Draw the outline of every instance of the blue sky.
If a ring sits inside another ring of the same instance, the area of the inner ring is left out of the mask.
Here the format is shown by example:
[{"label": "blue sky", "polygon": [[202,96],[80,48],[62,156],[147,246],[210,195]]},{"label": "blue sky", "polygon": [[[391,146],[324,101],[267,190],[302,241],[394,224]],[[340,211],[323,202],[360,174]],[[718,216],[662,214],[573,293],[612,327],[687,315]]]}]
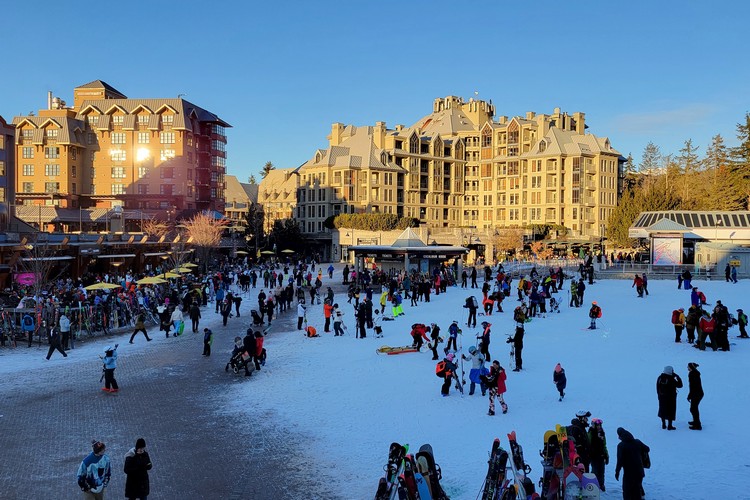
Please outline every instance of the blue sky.
[{"label": "blue sky", "polygon": [[440,0],[363,2],[291,1],[262,2],[173,0],[125,2],[121,8],[105,8],[101,2],[43,2],[19,2],[3,9],[2,32],[6,41],[0,85],[0,114],[7,119],[45,107],[48,89],[71,103],[73,87],[100,78],[132,98],[174,97],[183,92],[186,99],[212,111],[233,125],[228,134],[228,172],[244,180],[270,160],[279,168],[297,167],[325,145],[333,121],[362,126],[385,120],[388,126],[410,125],[431,111],[433,98],[451,95],[492,99],[499,115],[516,115],[531,111],[550,114],[555,106],[566,112],[585,111],[591,133],[609,137],[618,150],[639,160],[646,142],[653,141],[664,153],[677,152],[689,138],[703,153],[712,136],[720,133],[731,146],[736,143],[735,127],[750,109],[750,39],[746,36],[750,2],[628,1],[449,2]]}]

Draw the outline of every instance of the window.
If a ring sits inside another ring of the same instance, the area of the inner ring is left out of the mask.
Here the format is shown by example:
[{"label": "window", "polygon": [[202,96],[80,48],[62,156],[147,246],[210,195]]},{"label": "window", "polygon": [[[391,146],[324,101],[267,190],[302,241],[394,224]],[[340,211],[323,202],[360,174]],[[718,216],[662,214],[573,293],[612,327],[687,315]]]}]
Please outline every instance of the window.
[{"label": "window", "polygon": [[192,181],[193,179],[193,169],[187,169],[187,180]]},{"label": "window", "polygon": [[126,151],[121,149],[110,150],[110,156],[112,161],[119,162],[126,161]]},{"label": "window", "polygon": [[0,176],[5,176],[6,172],[5,171],[5,163],[4,161],[0,161]]},{"label": "window", "polygon": [[69,151],[70,151],[70,157],[72,160],[76,160],[77,158],[77,148],[73,147],[71,147]]},{"label": "window", "polygon": [[34,174],[34,165],[32,164],[24,164],[23,167],[23,175],[26,176],[33,176]]},{"label": "window", "polygon": [[174,144],[175,142],[175,136],[174,132],[160,132],[160,143],[163,144]]},{"label": "window", "polygon": [[59,158],[60,147],[45,147],[45,158],[50,159],[54,159]]},{"label": "window", "polygon": [[214,199],[217,197],[217,192],[216,188],[211,188],[211,198]]},{"label": "window", "polygon": [[166,161],[170,159],[175,157],[175,150],[169,149],[165,149],[160,151],[160,157],[162,161]]},{"label": "window", "polygon": [[187,186],[187,196],[189,197],[193,197],[194,195],[194,191],[193,186]]},{"label": "window", "polygon": [[46,129],[46,137],[49,139],[55,139],[58,137],[59,133],[59,129]]},{"label": "window", "polygon": [[148,144],[150,143],[150,139],[151,133],[149,132],[138,132],[137,140],[138,144]]},{"label": "window", "polygon": [[96,185],[91,183],[89,193],[92,195],[98,194],[96,192]]},{"label": "window", "polygon": [[23,147],[22,150],[22,157],[25,159],[29,159],[34,158],[34,147]]},{"label": "window", "polygon": [[545,140],[541,140],[539,144],[539,148],[538,149],[540,153],[545,151],[547,145]]},{"label": "window", "polygon": [[125,185],[123,184],[117,183],[113,183],[111,186],[111,194],[114,195],[120,195],[125,194]]},{"label": "window", "polygon": [[112,133],[111,136],[111,143],[114,144],[125,144],[126,142],[126,133]]},{"label": "window", "polygon": [[91,145],[96,144],[97,140],[96,139],[96,134],[94,133],[88,133],[87,136],[87,141],[88,145]]},{"label": "window", "polygon": [[147,126],[149,122],[150,118],[150,116],[146,114],[139,114],[138,117],[138,125],[141,126]]},{"label": "window", "polygon": [[59,176],[60,174],[60,168],[59,164],[46,164],[45,167],[45,175],[49,177],[50,176]]},{"label": "window", "polygon": [[149,171],[148,167],[146,167],[140,166],[142,167],[138,167],[138,177],[141,178],[147,178],[149,175]]},{"label": "window", "polygon": [[173,115],[166,114],[162,115],[162,124],[167,126],[171,126],[173,124],[174,120],[174,115]]},{"label": "window", "polygon": [[170,179],[174,178],[174,167],[165,167],[160,169],[160,178],[165,179]]},{"label": "window", "polygon": [[210,142],[212,146],[211,146],[213,150],[220,151],[224,152],[226,150],[226,146],[224,142],[215,140]]},{"label": "window", "polygon": [[25,140],[31,140],[33,136],[33,130],[29,129],[25,129],[27,130],[22,130],[22,138]]},{"label": "window", "polygon": [[187,162],[189,163],[193,163],[193,153],[191,152],[187,152]]},{"label": "window", "polygon": [[23,188],[23,192],[26,193],[33,193],[34,191],[34,183],[32,182],[23,182],[22,186]]},{"label": "window", "polygon": [[111,177],[114,179],[122,179],[126,177],[125,168],[126,167],[112,167],[111,172]]},{"label": "window", "polygon": [[173,185],[169,184],[161,184],[160,187],[160,194],[165,195],[172,195],[173,193]]},{"label": "window", "polygon": [[86,118],[87,122],[92,129],[98,125],[99,117],[98,115],[88,115]]},{"label": "window", "polygon": [[124,115],[113,115],[112,118],[112,122],[113,126],[115,126],[122,127],[124,120]]},{"label": "window", "polygon": [[225,129],[223,126],[216,124],[212,124],[211,127],[211,132],[214,134],[218,134],[223,136],[227,134],[225,134]]},{"label": "window", "polygon": [[45,185],[45,192],[48,193],[58,193],[60,184],[59,182],[46,182]]},{"label": "window", "polygon": [[188,134],[187,139],[187,145],[191,147],[193,146],[193,138],[192,134]]},{"label": "window", "polygon": [[95,172],[95,168],[93,165],[90,169],[90,174],[92,179],[96,177]]},{"label": "window", "polygon": [[137,186],[138,194],[141,195],[145,195],[149,194],[149,185],[147,184],[138,184]]}]

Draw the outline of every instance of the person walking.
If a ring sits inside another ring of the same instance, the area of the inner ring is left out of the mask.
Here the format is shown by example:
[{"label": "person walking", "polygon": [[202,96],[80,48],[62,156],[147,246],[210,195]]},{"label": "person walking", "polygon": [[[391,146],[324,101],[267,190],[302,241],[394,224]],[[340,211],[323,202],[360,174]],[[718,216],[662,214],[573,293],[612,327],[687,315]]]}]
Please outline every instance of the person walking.
[{"label": "person walking", "polygon": [[125,497],[129,500],[147,500],[150,490],[149,476],[148,471],[152,469],[152,463],[149,455],[146,449],[146,443],[144,438],[138,438],[134,447],[129,450],[125,455],[124,466],[124,473],[126,474]]},{"label": "person walking", "polygon": [[673,422],[676,418],[677,389],[683,387],[682,379],[673,370],[672,366],[666,366],[657,379],[656,387],[659,405],[658,415],[662,423],[662,429],[675,430]]},{"label": "person walking", "polygon": [[488,388],[489,390],[489,408],[488,415],[493,416],[495,415],[495,398],[497,398],[502,409],[503,414],[507,413],[508,407],[504,400],[504,394],[506,391],[506,385],[505,383],[507,376],[504,369],[497,360],[494,360],[488,373],[483,380]]},{"label": "person walking", "polygon": [[748,324],[748,316],[744,313],[742,309],[737,309],[737,321],[739,328],[740,334],[737,338],[748,338],[748,336],[746,328]]},{"label": "person walking", "polygon": [[725,269],[725,278],[726,282],[730,282],[731,280],[730,274],[731,272],[731,267],[729,263],[727,263]]},{"label": "person walking", "polygon": [[684,312],[684,308],[680,308],[673,311],[671,320],[674,327],[675,333],[675,342],[680,343],[683,329],[686,322],[686,318]]},{"label": "person walking", "polygon": [[120,345],[115,343],[114,347],[108,347],[105,351],[105,355],[103,359],[105,387],[102,388],[103,391],[108,392],[115,393],[119,391],[119,386],[114,376],[114,372],[116,368],[117,360],[117,349]]},{"label": "person walking", "polygon": [[690,410],[693,420],[688,422],[690,430],[702,430],[702,426],[700,418],[699,405],[704,396],[700,372],[697,369],[699,365],[693,362],[687,364],[688,370],[689,392],[687,399],[690,403]]},{"label": "person walking", "polygon": [[109,457],[105,453],[106,447],[104,443],[99,441],[94,440],[92,443],[92,452],[86,457],[83,460],[79,466],[77,474],[78,485],[84,493],[84,500],[104,500],[104,490],[108,485],[111,478],[111,466]]},{"label": "person walking", "polygon": [[559,393],[559,401],[562,401],[565,395],[565,391],[567,380],[564,368],[563,369],[559,362],[554,368],[553,377],[553,381]]},{"label": "person walking", "polygon": [[649,452],[650,448],[639,440],[635,439],[631,433],[620,426],[616,431],[620,442],[617,447],[617,460],[615,474],[615,479],[619,481],[620,470],[623,470],[622,490],[623,496],[623,500],[641,500],[643,490],[642,485],[645,474],[642,458],[644,454]]},{"label": "person walking", "polygon": [[71,323],[69,318],[64,313],[60,315],[59,324],[62,339],[61,340],[62,346],[65,351],[69,350],[71,342]]},{"label": "person walking", "polygon": [[60,333],[58,329],[54,327],[50,327],[47,332],[49,347],[46,359],[49,360],[56,349],[58,351],[64,356],[62,357],[67,357],[67,353],[63,350],[61,342]]},{"label": "person walking", "polygon": [[591,420],[591,426],[588,432],[590,449],[591,471],[597,478],[599,484],[599,488],[602,492],[606,492],[605,485],[605,467],[609,462],[609,456],[606,441],[606,435],[602,426],[603,422],[598,417]]},{"label": "person walking", "polygon": [[191,305],[188,313],[191,320],[193,333],[197,333],[199,328],[199,321],[201,318],[201,314],[199,305],[197,301],[193,301]]},{"label": "person walking", "polygon": [[184,330],[184,317],[181,309],[178,303],[171,315],[170,320],[171,323],[174,328],[173,335],[176,337],[180,335]]},{"label": "person walking", "polygon": [[135,337],[138,332],[142,332],[146,338],[147,342],[153,340],[149,337],[145,327],[145,316],[143,313],[139,313],[137,317],[136,322],[133,333],[132,333],[130,338],[129,343],[132,344]]},{"label": "person walking", "polygon": [[223,326],[227,326],[228,319],[231,313],[232,305],[226,298],[222,302],[220,311],[222,318],[222,322]]},{"label": "person walking", "polygon": [[203,352],[202,356],[210,356],[211,352],[211,347],[213,340],[213,334],[212,330],[208,328],[204,328],[203,332],[204,334],[203,342],[204,346]]}]

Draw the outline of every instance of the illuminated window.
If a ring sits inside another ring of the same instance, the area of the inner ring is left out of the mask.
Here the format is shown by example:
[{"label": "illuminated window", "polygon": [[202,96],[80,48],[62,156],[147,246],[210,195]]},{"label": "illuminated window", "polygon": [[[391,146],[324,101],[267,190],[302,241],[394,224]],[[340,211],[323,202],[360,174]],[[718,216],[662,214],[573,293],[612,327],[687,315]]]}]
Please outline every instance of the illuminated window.
[{"label": "illuminated window", "polygon": [[24,164],[23,167],[23,175],[26,176],[33,176],[34,174],[34,165],[32,164]]},{"label": "illuminated window", "polygon": [[120,195],[125,194],[125,185],[123,184],[118,183],[116,184],[112,184],[111,187],[111,194],[114,195]]},{"label": "illuminated window", "polygon": [[112,161],[126,161],[126,152],[125,150],[117,149],[118,150],[114,150],[110,151],[110,156]]},{"label": "illuminated window", "polygon": [[50,159],[52,159],[59,158],[60,152],[60,148],[58,147],[45,147],[45,158]]},{"label": "illuminated window", "polygon": [[45,175],[48,176],[56,176],[60,175],[60,168],[59,164],[46,164],[45,167]]},{"label": "illuminated window", "polygon": [[160,155],[162,161],[166,161],[170,159],[175,157],[175,150],[169,149],[165,149],[167,150],[161,150]]},{"label": "illuminated window", "polygon": [[111,172],[111,177],[117,179],[122,179],[126,177],[125,167],[112,167]]},{"label": "illuminated window", "polygon": [[112,118],[112,124],[115,126],[119,126],[120,128],[123,124],[124,120],[124,115],[113,115]]},{"label": "illuminated window", "polygon": [[174,144],[175,142],[175,133],[173,132],[161,132],[160,135],[160,143],[163,144]]},{"label": "illuminated window", "polygon": [[34,183],[32,182],[23,182],[22,186],[24,194],[25,193],[30,193],[34,192]]},{"label": "illuminated window", "polygon": [[125,144],[126,142],[126,133],[112,133],[111,136],[111,143],[114,144]]},{"label": "illuminated window", "polygon": [[149,132],[138,132],[137,140],[138,144],[149,144],[150,142],[151,133]]},{"label": "illuminated window", "polygon": [[23,147],[22,150],[22,157],[25,159],[29,159],[34,158],[34,147]]},{"label": "illuminated window", "polygon": [[54,139],[58,137],[59,133],[59,130],[57,129],[46,129],[46,137]]},{"label": "illuminated window", "polygon": [[58,193],[59,191],[60,183],[58,182],[46,182],[45,185],[45,192],[48,193]]}]

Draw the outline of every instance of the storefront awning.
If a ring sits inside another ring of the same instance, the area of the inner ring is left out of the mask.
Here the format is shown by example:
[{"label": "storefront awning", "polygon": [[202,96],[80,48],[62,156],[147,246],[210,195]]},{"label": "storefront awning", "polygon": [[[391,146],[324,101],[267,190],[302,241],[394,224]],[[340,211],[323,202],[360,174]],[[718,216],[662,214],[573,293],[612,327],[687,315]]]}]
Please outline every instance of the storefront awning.
[{"label": "storefront awning", "polygon": [[130,258],[135,257],[135,254],[117,254],[113,255],[97,255],[96,257],[99,259],[121,258]]}]

